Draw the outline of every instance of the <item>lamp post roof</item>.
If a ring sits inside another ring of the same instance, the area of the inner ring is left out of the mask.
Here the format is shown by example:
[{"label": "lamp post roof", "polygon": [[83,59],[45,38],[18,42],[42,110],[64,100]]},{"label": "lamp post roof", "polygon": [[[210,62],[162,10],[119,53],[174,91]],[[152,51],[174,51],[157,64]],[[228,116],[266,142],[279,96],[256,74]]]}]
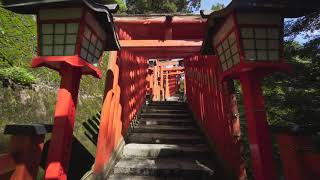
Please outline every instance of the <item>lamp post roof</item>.
[{"label": "lamp post roof", "polygon": [[216,31],[217,26],[224,22],[225,18],[233,11],[239,12],[254,13],[272,13],[281,14],[285,18],[294,18],[306,15],[315,12],[320,11],[320,1],[316,0],[232,0],[227,7],[217,11],[205,11],[201,10],[200,13],[202,17],[208,19],[207,23],[207,28],[205,38],[202,45],[201,52],[204,54],[214,54],[211,43],[213,33]]},{"label": "lamp post roof", "polygon": [[320,1],[308,0],[232,0],[227,7],[217,11],[200,11],[203,18],[222,18],[229,14],[233,10],[245,12],[274,13],[279,13],[285,18],[294,18],[306,15],[316,11],[320,11]]},{"label": "lamp post roof", "polygon": [[115,13],[118,9],[118,4],[111,4],[105,5],[97,3],[92,0],[2,0],[2,7],[14,12],[22,14],[37,14],[39,7],[51,7],[55,6],[55,7],[59,6],[63,7],[66,5],[77,5],[81,4],[86,6],[95,12],[95,16],[100,24],[106,33],[107,39],[105,46],[105,50],[109,51],[112,50],[120,50],[120,44],[118,40],[118,37],[115,30],[112,13]]}]

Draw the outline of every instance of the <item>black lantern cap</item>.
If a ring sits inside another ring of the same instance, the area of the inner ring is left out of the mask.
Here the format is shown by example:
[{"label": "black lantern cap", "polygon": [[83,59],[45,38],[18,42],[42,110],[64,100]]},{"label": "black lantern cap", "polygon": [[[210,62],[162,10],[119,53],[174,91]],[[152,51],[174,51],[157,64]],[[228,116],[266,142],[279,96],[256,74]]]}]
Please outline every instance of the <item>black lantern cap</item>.
[{"label": "black lantern cap", "polygon": [[2,7],[14,12],[22,14],[37,14],[39,8],[47,6],[60,6],[62,7],[66,5],[74,5],[81,4],[85,5],[89,8],[95,12],[95,16],[99,22],[106,33],[107,39],[105,46],[105,50],[109,51],[116,50],[120,50],[120,45],[117,34],[115,30],[115,25],[114,25],[112,13],[114,13],[118,10],[119,6],[116,4],[111,4],[105,5],[97,3],[92,0],[2,0]]},{"label": "black lantern cap", "polygon": [[29,136],[36,135],[43,135],[49,133],[51,133],[53,128],[53,125],[49,124],[9,124],[11,125],[6,125],[4,130],[4,134],[17,135],[31,135]]},{"label": "black lantern cap", "polygon": [[220,10],[216,11],[205,11],[201,10],[200,13],[203,18],[223,18],[227,16],[230,12],[234,10],[244,12],[257,12],[262,13],[266,12],[271,13],[279,13],[285,18],[294,18],[306,15],[320,10],[320,1],[308,0],[232,0],[230,4],[226,7]]},{"label": "black lantern cap", "polygon": [[285,18],[294,18],[299,17],[315,12],[320,11],[320,0],[232,0],[227,7],[217,11],[207,11],[201,10],[200,13],[203,18],[208,18],[208,24],[204,40],[201,49],[201,53],[208,55],[213,55],[214,53],[212,49],[211,39],[213,38],[213,33],[216,29],[215,28],[225,21],[224,20],[232,11],[252,13],[256,12],[261,13],[276,13],[280,14]]}]

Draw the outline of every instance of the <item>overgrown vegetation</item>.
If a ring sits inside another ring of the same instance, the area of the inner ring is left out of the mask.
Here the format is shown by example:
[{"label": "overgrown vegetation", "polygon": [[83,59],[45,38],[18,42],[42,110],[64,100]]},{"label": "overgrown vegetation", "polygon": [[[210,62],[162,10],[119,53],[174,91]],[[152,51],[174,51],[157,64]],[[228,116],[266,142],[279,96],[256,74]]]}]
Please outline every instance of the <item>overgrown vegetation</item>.
[{"label": "overgrown vegetation", "polygon": [[[293,67],[293,71],[289,75],[281,74],[276,74],[264,80],[264,94],[266,98],[269,124],[276,124],[280,123],[306,125],[311,124],[315,125],[319,124],[320,110],[320,55],[312,53],[304,56],[303,51],[309,50],[309,45],[315,40],[312,40],[304,45],[300,45],[297,43],[292,41],[286,42],[286,59],[290,61],[290,63]],[[314,47],[319,49],[319,43],[318,47]]]},{"label": "overgrown vegetation", "polygon": [[200,8],[200,0],[128,0],[126,1],[128,9],[127,13],[131,14],[142,14],[163,13],[190,13]]}]

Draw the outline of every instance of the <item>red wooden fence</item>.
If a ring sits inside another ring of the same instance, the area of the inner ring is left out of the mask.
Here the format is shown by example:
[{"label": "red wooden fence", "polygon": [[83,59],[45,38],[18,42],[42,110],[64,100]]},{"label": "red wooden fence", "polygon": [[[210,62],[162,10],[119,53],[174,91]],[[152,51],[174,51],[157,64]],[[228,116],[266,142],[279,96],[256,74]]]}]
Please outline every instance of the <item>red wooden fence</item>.
[{"label": "red wooden fence", "polygon": [[141,108],[145,101],[147,82],[146,80],[147,76],[148,61],[144,58],[133,54],[122,49],[120,52],[111,52],[109,58],[108,71],[107,71],[105,96],[101,116],[95,164],[94,167],[94,174],[101,174],[105,166],[109,163],[112,153],[116,150],[123,139],[123,135],[126,134],[130,124]]},{"label": "red wooden fence", "polygon": [[213,56],[203,56],[197,55],[185,59],[186,93],[188,104],[194,115],[206,133],[209,139],[213,145],[221,162],[223,162],[223,166],[235,177],[242,179],[246,179],[244,164],[241,158],[240,151],[241,148],[240,143],[240,127],[235,96],[232,90],[232,82],[228,82],[220,83],[219,81],[220,72],[218,64],[217,57]]}]

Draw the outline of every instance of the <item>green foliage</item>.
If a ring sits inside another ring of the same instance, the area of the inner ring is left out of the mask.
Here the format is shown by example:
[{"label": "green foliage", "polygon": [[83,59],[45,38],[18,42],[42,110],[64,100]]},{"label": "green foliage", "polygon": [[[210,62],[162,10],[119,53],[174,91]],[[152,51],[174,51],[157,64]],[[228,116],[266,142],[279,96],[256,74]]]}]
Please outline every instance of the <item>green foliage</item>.
[{"label": "green foliage", "polygon": [[126,4],[125,4],[124,0],[95,0],[96,2],[104,4],[115,4],[115,3],[119,5],[119,11],[116,13],[125,13],[127,10]]},{"label": "green foliage", "polygon": [[4,62],[13,66],[27,66],[27,62],[32,58],[36,50],[37,39],[36,32],[35,21],[32,16],[20,15],[14,13],[6,10],[0,7],[0,62]]},{"label": "green foliage", "polygon": [[225,6],[226,5],[219,3],[215,3],[217,4],[213,4],[211,8],[211,10],[216,11],[223,9]]},{"label": "green foliage", "polygon": [[181,78],[180,83],[179,92],[182,93],[184,93],[184,80],[182,79]]},{"label": "green foliage", "polygon": [[293,71],[289,76],[284,74],[275,74],[272,76],[265,79],[264,84],[264,92],[266,99],[267,106],[269,114],[269,123],[276,123],[286,121],[286,123],[305,124],[319,124],[318,119],[320,116],[320,56],[309,51],[309,43],[303,46],[298,46],[297,43],[291,42],[287,42],[285,48],[287,57],[293,67]]},{"label": "green foliage", "polygon": [[315,36],[314,37],[314,32],[319,31],[320,27],[320,11],[318,11],[301,17],[297,19],[293,19],[286,22],[285,27],[285,34],[287,37],[294,38],[298,35],[302,33],[304,34],[305,38],[319,38],[319,35]]},{"label": "green foliage", "polygon": [[34,76],[30,73],[24,68],[16,67],[8,67],[6,68],[1,68],[0,71],[0,79],[9,79],[17,83],[24,85],[29,85],[35,82],[36,80],[35,76]]},{"label": "green foliage", "polygon": [[200,5],[200,0],[127,0],[128,13],[133,14],[141,14],[162,13],[189,13],[193,11],[191,10],[195,10],[199,9]]},{"label": "green foliage", "polygon": [[115,4],[116,2],[119,6],[119,10],[118,13],[125,13],[127,11],[127,7],[123,0],[115,0]]}]

